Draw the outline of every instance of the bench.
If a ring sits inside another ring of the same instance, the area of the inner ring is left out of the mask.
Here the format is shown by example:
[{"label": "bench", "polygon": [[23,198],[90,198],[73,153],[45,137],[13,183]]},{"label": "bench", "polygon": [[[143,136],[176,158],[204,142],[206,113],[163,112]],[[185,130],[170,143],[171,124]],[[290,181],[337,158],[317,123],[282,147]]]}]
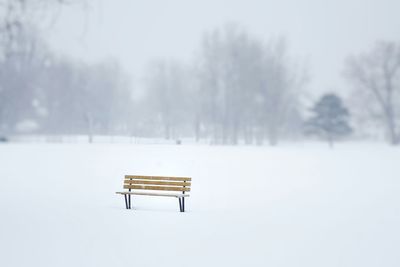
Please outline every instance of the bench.
[{"label": "bench", "polygon": [[[124,196],[125,200],[126,209],[131,209],[131,195],[159,196],[162,197],[173,197],[178,198],[179,202],[180,212],[185,212],[185,198],[190,196],[185,192],[190,192],[191,178],[187,177],[176,177],[154,176],[132,175],[125,175],[123,188],[129,191],[117,192],[116,193]],[[166,193],[165,191],[172,191],[176,193]]]}]

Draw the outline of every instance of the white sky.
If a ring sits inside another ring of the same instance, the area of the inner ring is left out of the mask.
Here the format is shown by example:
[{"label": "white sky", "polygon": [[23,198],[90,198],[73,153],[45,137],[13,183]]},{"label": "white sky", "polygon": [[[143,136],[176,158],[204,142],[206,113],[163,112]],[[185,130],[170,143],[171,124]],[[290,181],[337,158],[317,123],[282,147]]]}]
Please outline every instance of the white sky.
[{"label": "white sky", "polygon": [[299,60],[307,63],[311,78],[310,89],[318,93],[326,91],[337,90],[345,92],[345,83],[342,77],[344,60],[348,55],[369,50],[376,40],[389,40],[400,41],[400,0],[283,0],[277,1],[265,0],[144,0],[87,0],[91,7],[86,11],[82,7],[64,8],[55,26],[51,28],[50,42],[55,50],[90,62],[113,58],[119,61],[136,82],[139,80],[148,62],[156,58],[172,58],[180,60],[190,60],[199,46],[202,34],[206,31],[222,26],[229,22],[236,22],[246,28],[249,32],[263,40],[283,36],[288,40],[291,54]]}]

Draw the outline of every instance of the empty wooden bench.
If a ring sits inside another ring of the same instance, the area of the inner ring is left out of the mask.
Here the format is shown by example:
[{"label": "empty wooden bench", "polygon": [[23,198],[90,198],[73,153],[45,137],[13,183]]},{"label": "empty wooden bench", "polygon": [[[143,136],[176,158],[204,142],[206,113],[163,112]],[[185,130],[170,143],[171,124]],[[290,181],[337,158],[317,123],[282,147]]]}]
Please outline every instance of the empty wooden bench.
[{"label": "empty wooden bench", "polygon": [[[121,192],[115,192],[124,196],[125,200],[125,204],[127,209],[131,209],[131,195],[141,195],[152,196],[169,197],[173,197],[178,198],[179,202],[180,211],[183,212],[185,211],[185,197],[189,197],[189,195],[185,193],[190,191],[191,182],[191,178],[187,177],[176,177],[154,176],[130,175],[125,175],[123,188],[128,190]],[[174,192],[176,193],[166,193],[166,191]]]}]

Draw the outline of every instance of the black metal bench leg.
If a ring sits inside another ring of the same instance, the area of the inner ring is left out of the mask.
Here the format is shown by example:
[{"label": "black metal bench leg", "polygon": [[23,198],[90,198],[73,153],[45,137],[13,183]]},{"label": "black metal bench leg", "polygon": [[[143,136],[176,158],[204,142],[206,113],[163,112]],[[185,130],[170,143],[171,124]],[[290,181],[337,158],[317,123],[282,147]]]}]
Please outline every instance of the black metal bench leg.
[{"label": "black metal bench leg", "polygon": [[185,212],[185,199],[186,198],[182,197],[182,212]]},{"label": "black metal bench leg", "polygon": [[182,212],[182,202],[180,197],[178,198],[179,202],[180,212]]},{"label": "black metal bench leg", "polygon": [[130,210],[131,208],[131,195],[128,195],[128,202],[129,206],[128,204]]},{"label": "black metal bench leg", "polygon": [[128,199],[126,194],[124,194],[125,201],[126,207],[126,209],[129,209],[128,203]]}]

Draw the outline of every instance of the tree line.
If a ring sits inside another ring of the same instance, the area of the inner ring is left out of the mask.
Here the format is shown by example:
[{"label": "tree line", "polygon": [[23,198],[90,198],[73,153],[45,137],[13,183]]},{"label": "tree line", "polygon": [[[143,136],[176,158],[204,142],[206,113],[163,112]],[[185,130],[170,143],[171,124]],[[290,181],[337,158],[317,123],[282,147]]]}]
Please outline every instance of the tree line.
[{"label": "tree line", "polygon": [[280,40],[263,43],[236,26],[230,25],[225,28],[213,31],[204,35],[199,54],[190,64],[183,64],[175,62],[161,61],[154,62],[148,72],[145,84],[145,95],[142,99],[144,119],[154,122],[149,127],[158,131],[167,138],[179,138],[183,135],[192,135],[197,139],[206,138],[215,144],[236,144],[241,140],[248,144],[254,143],[261,144],[266,140],[271,144],[276,144],[281,136],[293,134],[292,128],[300,125],[300,115],[299,96],[303,83],[300,70],[292,67],[291,60],[287,54],[286,44],[284,40]]},{"label": "tree line", "polygon": [[[90,142],[94,134],[163,137],[167,139],[179,139],[192,136],[197,140],[205,139],[214,144],[262,144],[266,142],[274,146],[282,139],[304,138],[310,133],[326,139],[331,143],[337,139],[350,134],[352,130],[365,132],[378,129],[393,144],[400,143],[400,44],[393,42],[380,42],[369,52],[350,57],[345,64],[346,74],[354,89],[354,96],[344,100],[331,92],[323,96],[312,107],[305,105],[302,98],[306,90],[307,80],[306,69],[290,56],[285,39],[262,41],[234,23],[204,34],[195,56],[188,62],[160,59],[150,63],[140,88],[133,87],[127,74],[116,62],[108,61],[90,65],[54,54],[41,36],[34,22],[21,19],[27,3],[42,3],[42,1],[13,1],[3,0],[0,13],[7,14],[0,23],[0,135],[6,136],[19,133],[56,134],[87,134]],[[62,4],[65,2],[54,0],[54,4]]]}]

